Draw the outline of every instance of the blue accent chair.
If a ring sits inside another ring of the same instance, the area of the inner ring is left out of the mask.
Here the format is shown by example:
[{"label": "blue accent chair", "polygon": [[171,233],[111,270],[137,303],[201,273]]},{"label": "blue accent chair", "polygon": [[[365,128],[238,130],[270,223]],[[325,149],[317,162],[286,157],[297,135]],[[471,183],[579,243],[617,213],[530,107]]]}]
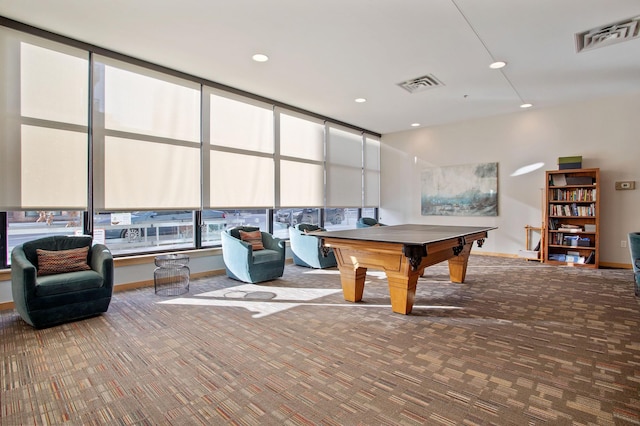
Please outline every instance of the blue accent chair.
[{"label": "blue accent chair", "polygon": [[356,223],[356,228],[365,228],[373,226],[387,226],[379,222],[376,219],[368,217],[361,217]]},{"label": "blue accent chair", "polygon": [[635,281],[634,292],[636,296],[640,297],[640,232],[633,232],[628,234],[629,246],[631,258],[631,262],[633,267]]},{"label": "blue accent chair", "polygon": [[[107,311],[112,297],[114,278],[113,257],[106,245],[98,244],[92,245],[92,236],[71,236],[57,235],[38,239],[14,247],[11,253],[11,271],[12,293],[15,308],[25,322],[36,328],[44,328],[97,315]],[[38,258],[37,249],[55,251],[75,249],[89,247],[87,259],[90,270],[57,273],[50,275],[38,275]]]},{"label": "blue accent chair", "polygon": [[249,283],[254,283],[273,280],[283,276],[285,260],[285,241],[265,232],[261,232],[264,249],[254,251],[251,244],[241,239],[239,231],[249,232],[259,230],[257,227],[240,226],[224,230],[221,234],[223,257],[227,276],[236,280]]},{"label": "blue accent chair", "polygon": [[319,239],[318,238],[308,234],[309,232],[320,231],[325,231],[325,229],[313,224],[302,223],[289,228],[290,246],[292,252],[294,264],[306,267],[320,269],[334,267],[338,265],[333,250],[329,249],[326,255],[323,255],[323,250]]}]

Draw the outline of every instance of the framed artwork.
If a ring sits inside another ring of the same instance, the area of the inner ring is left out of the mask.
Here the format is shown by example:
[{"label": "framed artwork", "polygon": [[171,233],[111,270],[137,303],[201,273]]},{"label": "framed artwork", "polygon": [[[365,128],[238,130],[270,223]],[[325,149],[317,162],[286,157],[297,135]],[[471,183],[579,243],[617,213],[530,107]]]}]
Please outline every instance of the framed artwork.
[{"label": "framed artwork", "polygon": [[498,210],[498,163],[481,163],[477,164],[458,165],[439,167],[425,169],[421,174],[421,215],[426,216],[497,216]]}]

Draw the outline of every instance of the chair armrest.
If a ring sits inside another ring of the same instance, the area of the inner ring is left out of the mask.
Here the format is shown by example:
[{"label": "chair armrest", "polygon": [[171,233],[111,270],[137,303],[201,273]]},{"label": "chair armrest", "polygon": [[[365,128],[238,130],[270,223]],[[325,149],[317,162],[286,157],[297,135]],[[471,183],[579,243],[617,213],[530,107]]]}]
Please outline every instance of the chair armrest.
[{"label": "chair armrest", "polygon": [[114,280],[114,266],[112,254],[105,244],[94,244],[90,250],[91,255],[90,268],[102,276],[107,286],[113,286]]},{"label": "chair armrest", "polygon": [[253,250],[251,244],[236,238],[223,231],[221,234],[222,244],[223,242],[223,257],[230,260],[235,259],[240,259],[245,258],[247,263],[251,263],[252,253]]},{"label": "chair armrest", "polygon": [[13,300],[17,308],[26,309],[28,299],[35,296],[37,269],[27,258],[22,246],[17,246],[12,250],[11,257],[11,272],[12,292]]},{"label": "chair armrest", "polygon": [[286,242],[282,239],[275,237],[270,234],[266,232],[262,232],[262,238],[263,246],[267,249],[278,251],[284,253],[286,245]]}]

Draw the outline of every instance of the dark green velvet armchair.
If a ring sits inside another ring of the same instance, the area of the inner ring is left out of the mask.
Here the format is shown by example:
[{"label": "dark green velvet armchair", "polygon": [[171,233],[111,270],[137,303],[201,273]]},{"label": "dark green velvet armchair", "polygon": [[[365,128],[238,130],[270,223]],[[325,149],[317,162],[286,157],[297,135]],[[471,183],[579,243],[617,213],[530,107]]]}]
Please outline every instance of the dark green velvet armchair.
[{"label": "dark green velvet armchair", "polygon": [[[27,242],[14,248],[11,254],[11,275],[13,300],[17,311],[25,322],[36,328],[44,328],[97,315],[107,311],[112,295],[114,279],[113,258],[108,248],[101,244],[92,245],[92,236],[63,236],[57,235]],[[78,252],[73,264],[66,253]],[[82,266],[79,260],[86,251],[86,265]],[[72,272],[63,272],[71,268]],[[38,253],[38,249],[45,250]]]},{"label": "dark green velvet armchair", "polygon": [[294,264],[301,266],[320,269],[338,266],[333,249],[328,249],[327,254],[323,253],[320,240],[316,237],[309,235],[310,232],[319,231],[325,231],[325,229],[312,224],[302,223],[289,228],[290,246],[292,253]]},{"label": "dark green velvet armchair", "polygon": [[263,249],[254,250],[252,244],[241,239],[240,231],[249,232],[261,231],[256,227],[235,227],[221,232],[221,239],[224,263],[227,275],[233,279],[249,283],[254,283],[272,280],[283,276],[285,259],[285,241],[275,237],[266,232],[260,232]]}]

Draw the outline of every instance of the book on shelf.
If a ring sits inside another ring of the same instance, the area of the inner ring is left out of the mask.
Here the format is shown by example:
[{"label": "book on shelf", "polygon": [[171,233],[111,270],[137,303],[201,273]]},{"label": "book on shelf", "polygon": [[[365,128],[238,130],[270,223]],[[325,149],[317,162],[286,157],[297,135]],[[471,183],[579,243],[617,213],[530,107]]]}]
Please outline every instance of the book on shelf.
[{"label": "book on shelf", "polygon": [[585,262],[585,257],[581,256],[572,255],[566,254],[565,257],[565,262],[570,263],[577,263],[584,264]]},{"label": "book on shelf", "polygon": [[578,233],[582,232],[582,228],[578,227],[576,228],[572,228],[574,227],[568,228],[563,226],[559,228],[558,227],[558,231],[570,233]]},{"label": "book on shelf", "polygon": [[587,263],[588,258],[583,257],[585,256],[574,255],[554,253],[548,256],[549,260],[570,263],[574,263],[583,264]]},{"label": "book on shelf", "polygon": [[554,174],[552,178],[552,185],[555,186],[566,186],[567,183],[565,174]]}]

